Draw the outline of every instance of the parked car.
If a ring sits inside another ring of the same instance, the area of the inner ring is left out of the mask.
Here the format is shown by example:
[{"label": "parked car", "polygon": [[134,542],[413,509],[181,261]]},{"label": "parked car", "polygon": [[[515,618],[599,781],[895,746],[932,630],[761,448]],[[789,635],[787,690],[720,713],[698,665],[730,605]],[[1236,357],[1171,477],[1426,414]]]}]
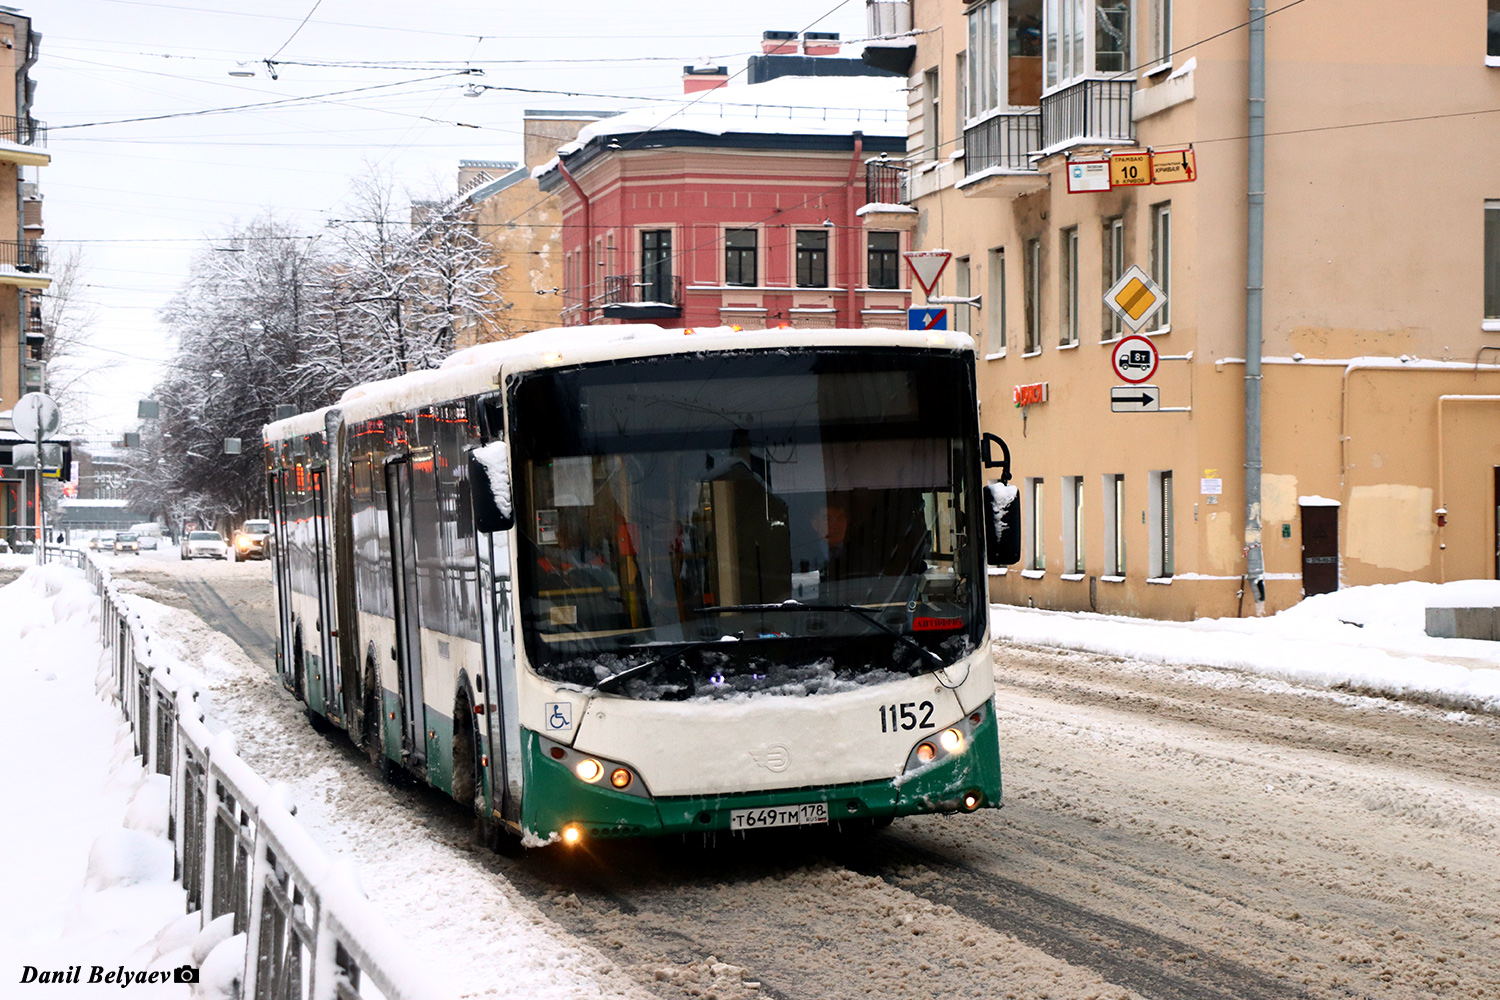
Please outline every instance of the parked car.
[{"label": "parked car", "polygon": [[263,519],[252,519],[244,522],[240,530],[235,533],[233,544],[233,558],[237,561],[252,559],[266,559],[268,554],[267,548],[271,529],[271,521]]},{"label": "parked car", "polygon": [[195,530],[187,533],[180,550],[182,560],[186,560],[201,557],[225,559],[231,559],[231,551],[220,532],[212,530]]},{"label": "parked car", "polygon": [[139,537],[131,532],[119,532],[115,536],[112,550],[116,553],[139,553],[141,547]]}]

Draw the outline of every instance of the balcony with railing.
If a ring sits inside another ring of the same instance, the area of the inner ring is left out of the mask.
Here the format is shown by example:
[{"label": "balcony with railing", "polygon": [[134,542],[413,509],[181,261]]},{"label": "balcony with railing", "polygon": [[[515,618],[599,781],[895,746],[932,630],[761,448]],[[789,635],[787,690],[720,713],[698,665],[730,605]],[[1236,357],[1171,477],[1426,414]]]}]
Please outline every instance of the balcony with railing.
[{"label": "balcony with railing", "polygon": [[1041,148],[1041,115],[1037,109],[996,114],[966,128],[964,134],[965,175],[971,176],[989,171],[1022,172],[1035,173],[1036,169],[1031,157]]},{"label": "balcony with railing", "polygon": [[46,138],[47,129],[45,124],[29,117],[0,116],[0,162],[10,162],[22,165],[47,165],[50,161],[50,155],[43,151],[47,145]]},{"label": "balcony with railing", "polygon": [[611,275],[605,277],[603,291],[590,302],[591,307],[599,310],[605,318],[630,320],[671,319],[681,318],[683,297],[681,276],[657,272],[644,275]]},{"label": "balcony with railing", "polygon": [[883,205],[910,206],[909,181],[909,169],[905,164],[891,163],[877,160],[866,163],[866,205]]},{"label": "balcony with railing", "polygon": [[1042,152],[1050,154],[1081,145],[1134,143],[1135,135],[1132,117],[1132,103],[1135,81],[1127,79],[1087,79],[1042,97],[1040,107]]},{"label": "balcony with railing", "polygon": [[46,288],[51,284],[51,278],[47,271],[47,255],[43,245],[35,241],[0,241],[0,284],[30,288]]}]

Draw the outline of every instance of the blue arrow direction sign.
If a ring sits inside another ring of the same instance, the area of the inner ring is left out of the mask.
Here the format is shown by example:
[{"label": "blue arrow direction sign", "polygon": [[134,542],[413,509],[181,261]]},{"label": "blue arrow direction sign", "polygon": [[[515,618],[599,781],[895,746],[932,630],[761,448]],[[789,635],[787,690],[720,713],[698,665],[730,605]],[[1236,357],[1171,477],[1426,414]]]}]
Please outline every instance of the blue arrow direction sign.
[{"label": "blue arrow direction sign", "polygon": [[1153,385],[1127,385],[1125,386],[1112,386],[1110,390],[1111,412],[1159,412],[1160,394],[1159,389]]},{"label": "blue arrow direction sign", "polygon": [[947,309],[936,307],[913,307],[908,309],[909,321],[908,329],[921,331],[928,330],[947,330]]}]

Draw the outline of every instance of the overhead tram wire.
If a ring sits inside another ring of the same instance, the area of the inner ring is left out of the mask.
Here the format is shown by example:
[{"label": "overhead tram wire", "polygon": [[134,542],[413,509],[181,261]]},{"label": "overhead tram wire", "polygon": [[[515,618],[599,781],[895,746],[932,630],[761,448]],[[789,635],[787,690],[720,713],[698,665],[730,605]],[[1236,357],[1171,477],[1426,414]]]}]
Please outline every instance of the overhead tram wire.
[{"label": "overhead tram wire", "polygon": [[72,129],[223,114],[325,100],[329,98],[386,89],[466,74],[460,73],[442,73],[415,79],[332,92],[226,107],[177,112],[102,121],[49,125],[49,132]]}]

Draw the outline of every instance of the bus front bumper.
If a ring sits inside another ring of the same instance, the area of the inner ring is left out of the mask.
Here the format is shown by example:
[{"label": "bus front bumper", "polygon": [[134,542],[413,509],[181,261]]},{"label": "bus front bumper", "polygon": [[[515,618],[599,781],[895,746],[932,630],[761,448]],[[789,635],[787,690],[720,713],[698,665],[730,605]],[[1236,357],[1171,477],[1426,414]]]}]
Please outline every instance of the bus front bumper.
[{"label": "bus front bumper", "polygon": [[568,765],[549,758],[537,733],[523,730],[526,773],[521,825],[530,843],[697,833],[738,832],[731,815],[740,810],[764,810],[824,803],[828,827],[927,813],[965,812],[1001,806],[1002,785],[997,726],[993,709],[988,707],[964,751],[940,762],[890,779],[837,785],[692,796],[654,797],[648,794],[620,792],[602,783],[581,782]]}]

